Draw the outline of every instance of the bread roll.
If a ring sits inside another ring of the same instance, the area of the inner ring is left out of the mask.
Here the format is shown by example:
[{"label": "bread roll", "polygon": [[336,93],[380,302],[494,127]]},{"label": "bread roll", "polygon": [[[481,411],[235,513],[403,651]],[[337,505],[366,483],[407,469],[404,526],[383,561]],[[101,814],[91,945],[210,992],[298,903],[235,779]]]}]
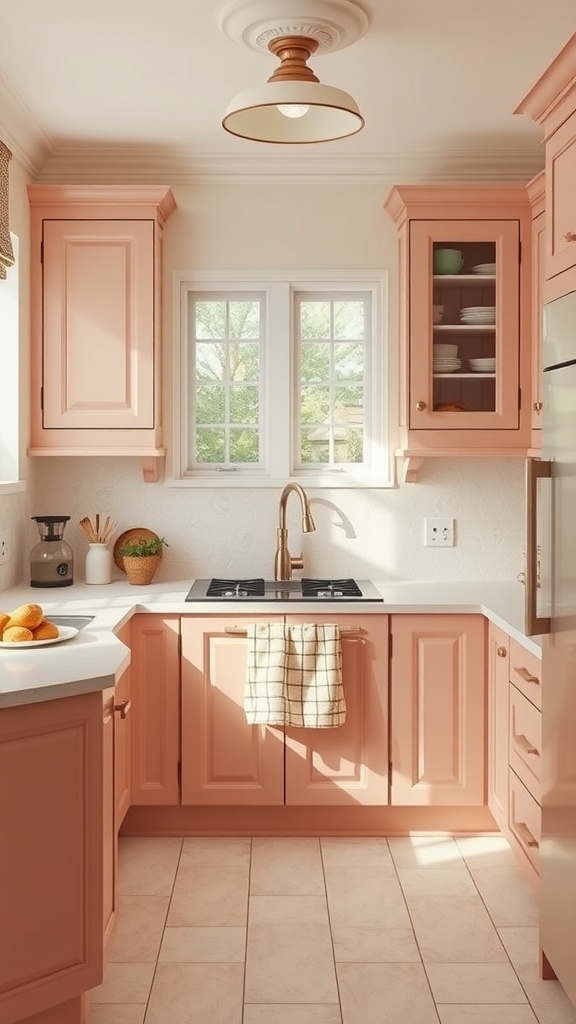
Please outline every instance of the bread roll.
[{"label": "bread roll", "polygon": [[54,639],[59,636],[59,630],[56,625],[44,619],[33,631],[33,640],[43,640]]},{"label": "bread roll", "polygon": [[16,643],[33,641],[34,637],[32,631],[26,627],[13,625],[5,629],[2,634],[2,642],[12,642]]},{"label": "bread roll", "polygon": [[10,619],[10,615],[7,613],[0,612],[0,636],[7,625]]},{"label": "bread roll", "polygon": [[20,606],[10,613],[8,626],[22,626],[32,630],[41,623],[44,617],[43,609],[39,604],[28,603]]}]

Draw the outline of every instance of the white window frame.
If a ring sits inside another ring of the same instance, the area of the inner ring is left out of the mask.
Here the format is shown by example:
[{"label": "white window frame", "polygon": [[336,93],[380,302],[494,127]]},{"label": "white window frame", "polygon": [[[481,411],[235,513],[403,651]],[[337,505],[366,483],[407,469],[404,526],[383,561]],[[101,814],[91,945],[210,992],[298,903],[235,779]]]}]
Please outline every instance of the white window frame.
[{"label": "white window frame", "polygon": [[[389,443],[388,349],[387,318],[388,278],[385,270],[340,271],[256,270],[195,271],[174,271],[173,278],[173,349],[172,382],[173,442],[166,483],[176,487],[282,487],[289,479],[316,488],[394,487],[393,458]],[[266,338],[270,340],[262,356],[263,414],[261,423],[264,439],[265,468],[257,470],[247,468],[235,471],[200,469],[185,473],[187,423],[187,344],[188,296],[190,292],[236,292],[240,290],[266,293]],[[354,290],[371,293],[373,328],[365,375],[365,428],[369,441],[369,462],[361,467],[352,464],[316,469],[293,468],[293,455],[297,430],[294,414],[297,409],[296,355],[293,340],[293,296],[295,292],[340,293]]]},{"label": "white window frame", "polygon": [[26,486],[20,475],[20,371],[19,348],[19,239],[11,232],[11,238],[14,255],[14,264],[7,268],[6,278],[0,281],[0,326],[2,337],[2,368],[0,374],[0,495],[24,491]]}]

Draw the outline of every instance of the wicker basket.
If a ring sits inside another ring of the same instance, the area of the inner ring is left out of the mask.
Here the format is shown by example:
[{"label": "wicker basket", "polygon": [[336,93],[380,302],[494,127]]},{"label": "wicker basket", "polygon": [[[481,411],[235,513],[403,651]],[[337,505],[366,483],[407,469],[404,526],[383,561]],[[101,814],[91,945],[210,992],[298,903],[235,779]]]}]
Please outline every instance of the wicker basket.
[{"label": "wicker basket", "polygon": [[151,555],[149,556],[138,556],[124,557],[123,562],[128,582],[133,585],[146,585],[151,583],[154,577],[160,561],[160,555]]}]

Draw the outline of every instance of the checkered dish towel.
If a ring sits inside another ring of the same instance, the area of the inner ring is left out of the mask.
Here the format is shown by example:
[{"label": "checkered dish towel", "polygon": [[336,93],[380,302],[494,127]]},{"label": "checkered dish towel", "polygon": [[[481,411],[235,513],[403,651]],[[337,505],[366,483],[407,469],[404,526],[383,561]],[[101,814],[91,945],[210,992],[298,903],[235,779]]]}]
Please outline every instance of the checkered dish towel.
[{"label": "checkered dish towel", "polygon": [[244,705],[247,721],[251,724],[288,725],[312,728],[329,728],[344,725],[346,709],[342,683],[342,666],[340,630],[336,624],[312,624],[256,623],[248,626],[248,658]]}]

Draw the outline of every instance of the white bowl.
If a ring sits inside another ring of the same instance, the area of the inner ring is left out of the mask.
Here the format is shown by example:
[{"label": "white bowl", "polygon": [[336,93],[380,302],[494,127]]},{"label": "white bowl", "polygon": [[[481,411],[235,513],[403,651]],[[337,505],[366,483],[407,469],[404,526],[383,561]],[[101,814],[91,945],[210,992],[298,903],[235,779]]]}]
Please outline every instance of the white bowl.
[{"label": "white bowl", "polygon": [[457,357],[458,353],[458,344],[438,343],[433,343],[433,353],[434,357]]}]

